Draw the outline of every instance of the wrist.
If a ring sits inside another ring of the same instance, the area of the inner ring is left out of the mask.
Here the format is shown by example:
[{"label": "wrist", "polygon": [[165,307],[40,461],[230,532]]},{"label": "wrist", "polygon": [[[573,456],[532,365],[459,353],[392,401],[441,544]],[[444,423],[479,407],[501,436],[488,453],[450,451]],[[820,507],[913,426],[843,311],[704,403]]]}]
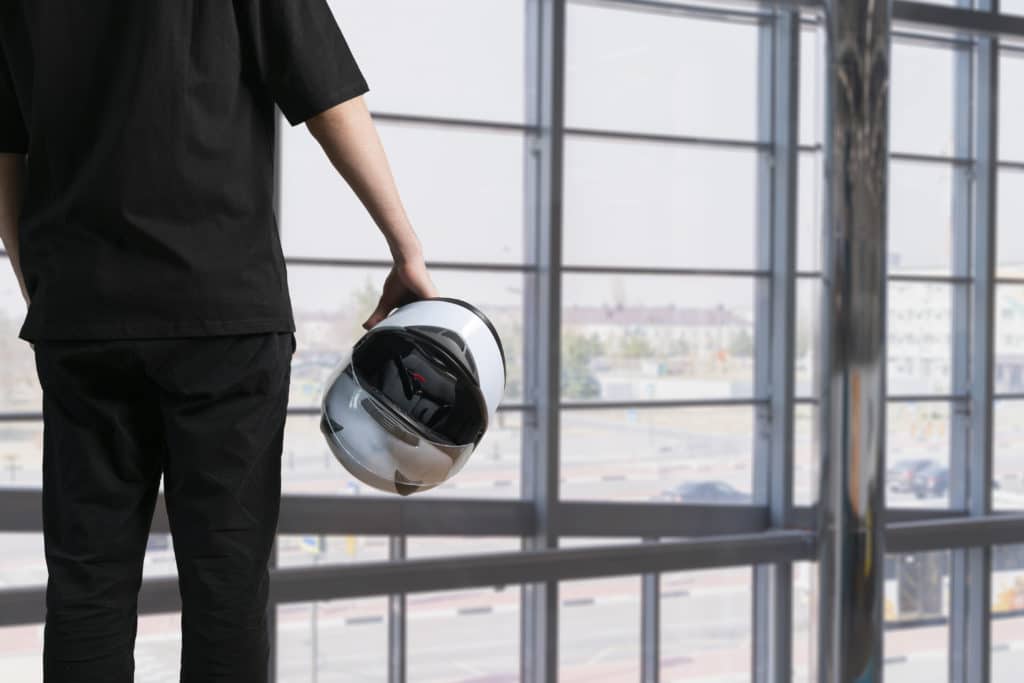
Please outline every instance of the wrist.
[{"label": "wrist", "polygon": [[391,251],[393,260],[396,265],[402,265],[410,263],[416,263],[424,261],[422,246],[414,236],[412,239],[406,241],[394,243],[391,247]]}]

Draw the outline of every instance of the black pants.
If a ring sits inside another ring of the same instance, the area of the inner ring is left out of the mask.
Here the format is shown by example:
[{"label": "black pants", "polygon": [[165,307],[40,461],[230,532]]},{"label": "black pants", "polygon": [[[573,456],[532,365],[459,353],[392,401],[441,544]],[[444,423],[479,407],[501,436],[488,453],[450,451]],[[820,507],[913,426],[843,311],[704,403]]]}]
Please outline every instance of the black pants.
[{"label": "black pants", "polygon": [[137,601],[145,550],[161,475],[176,557],[182,603],[182,682],[265,682],[269,652],[267,626],[268,564],[279,512],[281,451],[295,338],[290,332],[170,339],[84,341],[41,341],[35,344],[36,367],[44,394],[43,523],[48,571],[43,675],[47,683],[126,683],[133,680]]}]

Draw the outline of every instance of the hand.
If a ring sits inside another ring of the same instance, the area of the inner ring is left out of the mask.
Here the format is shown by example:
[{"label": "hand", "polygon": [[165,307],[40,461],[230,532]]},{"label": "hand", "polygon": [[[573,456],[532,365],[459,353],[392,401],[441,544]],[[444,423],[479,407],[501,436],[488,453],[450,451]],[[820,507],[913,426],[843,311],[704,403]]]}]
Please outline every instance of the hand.
[{"label": "hand", "polygon": [[396,263],[392,268],[384,283],[382,294],[375,310],[363,324],[363,328],[369,330],[387,316],[394,308],[414,301],[438,296],[437,290],[430,277],[425,264],[421,258]]}]

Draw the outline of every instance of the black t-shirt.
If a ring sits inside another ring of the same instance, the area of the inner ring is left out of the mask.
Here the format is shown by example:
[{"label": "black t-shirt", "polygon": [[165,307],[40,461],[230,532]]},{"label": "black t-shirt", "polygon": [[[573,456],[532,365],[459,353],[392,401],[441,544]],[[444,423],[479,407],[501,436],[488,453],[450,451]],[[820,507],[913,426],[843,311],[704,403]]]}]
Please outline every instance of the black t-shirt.
[{"label": "black t-shirt", "polygon": [[25,340],[190,336],[295,330],[284,261],[273,207],[275,102],[293,126],[369,89],[325,0],[0,0],[0,152],[26,153],[27,175],[19,229],[19,253],[31,303],[19,336]]}]

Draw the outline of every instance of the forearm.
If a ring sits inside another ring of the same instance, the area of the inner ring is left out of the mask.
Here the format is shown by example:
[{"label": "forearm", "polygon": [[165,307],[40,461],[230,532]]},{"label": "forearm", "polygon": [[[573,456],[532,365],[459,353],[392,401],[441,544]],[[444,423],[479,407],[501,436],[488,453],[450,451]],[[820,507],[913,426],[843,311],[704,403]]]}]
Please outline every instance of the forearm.
[{"label": "forearm", "polygon": [[21,188],[24,159],[23,155],[0,153],[0,237],[19,284],[23,296],[27,302],[29,298],[20,265],[18,238],[18,221],[20,213],[22,192]]},{"label": "forearm", "polygon": [[307,121],[307,126],[324,150],[335,167],[359,198],[384,236],[396,262],[422,257],[422,248],[403,207],[387,158],[375,126],[362,97],[357,97],[336,106]]}]

